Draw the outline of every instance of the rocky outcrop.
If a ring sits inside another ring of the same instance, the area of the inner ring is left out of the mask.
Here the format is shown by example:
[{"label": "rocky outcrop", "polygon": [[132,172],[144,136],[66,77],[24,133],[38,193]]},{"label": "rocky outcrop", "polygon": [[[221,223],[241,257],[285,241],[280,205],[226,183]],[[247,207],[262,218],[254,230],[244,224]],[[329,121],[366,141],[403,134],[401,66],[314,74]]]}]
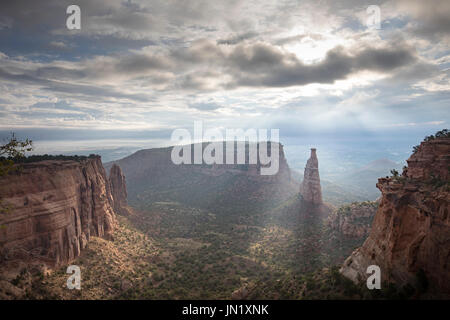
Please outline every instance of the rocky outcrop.
[{"label": "rocky outcrop", "polygon": [[368,235],[371,228],[373,218],[377,210],[378,204],[377,202],[365,201],[367,202],[357,202],[347,205],[341,207],[330,215],[327,222],[331,229],[339,234],[343,235],[344,237],[355,238],[361,238],[365,239]]},{"label": "rocky outcrop", "polygon": [[115,215],[112,205],[112,197],[109,184],[100,157],[91,157],[85,160],[79,161],[66,160],[60,161],[49,160],[23,164],[20,171],[1,178],[0,183],[0,198],[12,208],[8,212],[0,215],[0,256],[2,268],[13,268],[19,261],[28,265],[35,263],[41,263],[51,268],[66,264],[73,260],[87,244],[92,236],[107,238],[111,236],[115,227]]},{"label": "rocky outcrop", "polygon": [[435,293],[448,296],[450,292],[450,186],[449,178],[450,158],[450,138],[440,138],[430,141],[422,142],[415,153],[407,160],[408,166],[400,177],[383,178],[378,180],[377,186],[382,192],[381,203],[375,216],[370,235],[361,248],[357,249],[345,262],[341,270],[342,274],[356,282],[367,278],[366,269],[368,265],[378,265],[381,269],[382,281],[394,282],[400,286],[407,284],[415,284],[418,280],[419,276],[427,281],[429,290]]},{"label": "rocky outcrop", "polygon": [[305,168],[303,181],[300,187],[300,193],[302,194],[304,201],[305,201],[314,205],[322,205],[322,195],[320,181],[318,166],[318,159],[316,153],[316,149],[312,147],[311,151],[311,155],[307,162]]},{"label": "rocky outcrop", "polygon": [[131,215],[131,210],[128,205],[127,201],[127,197],[126,182],[125,177],[121,169],[117,164],[113,164],[110,170],[109,179],[111,188],[112,200],[113,206],[115,213],[123,215]]},{"label": "rocky outcrop", "polygon": [[423,142],[422,142],[415,153],[407,160],[408,166],[403,174],[405,176],[411,179],[427,180],[434,178],[438,178],[443,181],[448,181],[450,178],[449,164],[450,166],[450,138],[441,138]]}]

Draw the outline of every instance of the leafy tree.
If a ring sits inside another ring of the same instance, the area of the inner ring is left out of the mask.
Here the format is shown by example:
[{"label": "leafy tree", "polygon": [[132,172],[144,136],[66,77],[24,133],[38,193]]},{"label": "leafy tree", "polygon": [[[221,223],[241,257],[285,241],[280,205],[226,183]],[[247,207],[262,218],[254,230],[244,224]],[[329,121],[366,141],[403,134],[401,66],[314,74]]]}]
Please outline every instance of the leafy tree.
[{"label": "leafy tree", "polygon": [[42,155],[31,155],[27,157],[22,157],[15,160],[15,163],[28,163],[41,161],[50,160],[70,160],[79,162],[87,160],[87,159],[99,157],[100,156],[93,154],[88,155],[90,156],[69,155],[51,155],[46,154]]},{"label": "leafy tree", "polygon": [[390,171],[393,176],[394,177],[398,177],[399,176],[399,172],[395,169],[393,169]]},{"label": "leafy tree", "polygon": [[[450,138],[450,132],[448,129],[444,129],[439,131],[434,135],[430,135],[425,137],[424,140],[426,142],[433,140],[437,138]],[[415,153],[418,151],[419,147],[419,145],[413,147],[413,153]]]},{"label": "leafy tree", "polygon": [[[13,132],[8,140],[6,144],[0,146],[0,178],[19,168],[14,165],[16,161],[20,159],[25,157],[25,152],[32,150],[32,140],[27,139],[25,140],[19,140]],[[2,199],[0,197],[0,213],[6,213],[11,209],[9,205],[4,204]]]},{"label": "leafy tree", "polygon": [[7,175],[11,171],[17,169],[14,166],[15,161],[25,157],[25,152],[33,150],[32,144],[32,140],[27,139],[23,141],[16,138],[15,134],[12,132],[8,142],[0,147],[0,177]]},{"label": "leafy tree", "polygon": [[442,130],[437,132],[435,135],[436,138],[446,138],[450,137],[450,131],[448,129],[444,129]]}]

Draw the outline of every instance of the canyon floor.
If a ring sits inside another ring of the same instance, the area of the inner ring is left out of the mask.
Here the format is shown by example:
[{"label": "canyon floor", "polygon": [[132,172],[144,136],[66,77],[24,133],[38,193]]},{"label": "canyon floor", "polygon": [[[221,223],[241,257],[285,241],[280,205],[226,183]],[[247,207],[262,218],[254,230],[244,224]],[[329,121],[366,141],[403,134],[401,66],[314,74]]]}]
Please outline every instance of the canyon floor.
[{"label": "canyon floor", "polygon": [[[301,299],[360,298],[364,292],[339,274],[337,267],[352,251],[362,243],[363,238],[346,238],[331,230],[323,217],[306,212],[298,219],[292,220],[289,214],[298,209],[300,199],[293,197],[276,208],[244,219],[196,208],[191,208],[172,202],[158,202],[147,205],[145,210],[135,210],[134,214],[128,217],[118,216],[118,225],[112,240],[94,238],[72,264],[80,266],[82,290],[68,290],[66,284],[69,275],[64,267],[47,274],[32,274],[25,269],[12,283],[29,298],[40,299],[257,299]],[[278,218],[273,215],[278,211]]]}]

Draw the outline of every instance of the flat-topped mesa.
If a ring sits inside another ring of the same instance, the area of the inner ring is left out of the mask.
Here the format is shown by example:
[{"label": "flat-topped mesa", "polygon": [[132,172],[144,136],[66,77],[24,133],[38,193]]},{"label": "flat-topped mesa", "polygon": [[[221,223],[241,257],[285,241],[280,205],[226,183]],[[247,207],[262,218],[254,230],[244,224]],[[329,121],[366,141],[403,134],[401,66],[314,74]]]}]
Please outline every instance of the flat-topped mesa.
[{"label": "flat-topped mesa", "polygon": [[312,148],[310,157],[307,162],[304,172],[304,178],[302,183],[300,187],[300,192],[303,197],[304,201],[308,202],[315,205],[320,205],[323,203],[321,189],[319,173],[318,166],[318,160],[315,148]]},{"label": "flat-topped mesa", "polygon": [[[229,210],[242,206],[254,208],[261,207],[268,201],[274,203],[284,201],[298,194],[299,182],[291,177],[291,172],[284,153],[283,145],[278,142],[267,142],[267,150],[261,150],[268,156],[263,163],[254,157],[249,162],[250,146],[256,146],[256,155],[260,154],[257,148],[266,144],[251,142],[235,141],[230,147],[224,142],[223,163],[201,164],[194,164],[195,156],[194,149],[197,144],[186,145],[186,151],[191,147],[190,157],[191,162],[175,164],[172,157],[175,147],[160,148],[141,150],[125,158],[114,161],[121,169],[126,177],[128,198],[131,201],[140,199],[145,194],[146,199],[153,199],[158,202],[162,193],[166,194],[172,201],[199,207],[211,207],[214,202],[214,208],[225,207]],[[272,170],[273,174],[264,175],[262,171],[263,168]],[[103,164],[108,170],[113,166],[113,162]],[[203,150],[211,144],[206,142],[202,146]],[[227,147],[230,157],[232,161],[227,161]],[[176,185],[177,192],[173,192]],[[179,154],[183,155],[183,149]],[[202,193],[202,197],[197,196]]]},{"label": "flat-topped mesa", "polygon": [[112,198],[112,202],[115,213],[123,215],[129,215],[131,212],[127,202],[127,195],[126,182],[125,177],[121,169],[117,164],[113,164],[110,170],[109,178],[111,189]]}]

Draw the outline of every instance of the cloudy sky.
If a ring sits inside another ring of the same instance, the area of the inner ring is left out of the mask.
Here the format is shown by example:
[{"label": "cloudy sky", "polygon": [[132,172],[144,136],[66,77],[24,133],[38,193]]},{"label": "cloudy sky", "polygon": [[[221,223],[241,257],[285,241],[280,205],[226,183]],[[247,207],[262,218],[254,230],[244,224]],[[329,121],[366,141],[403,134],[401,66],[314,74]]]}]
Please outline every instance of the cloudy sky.
[{"label": "cloudy sky", "polygon": [[[64,0],[34,1],[13,0],[0,2],[0,133],[14,131],[35,139],[42,150],[50,150],[56,143],[44,144],[51,140],[72,141],[105,140],[114,145],[127,145],[129,139],[148,141],[149,145],[170,144],[170,133],[177,128],[191,128],[194,120],[203,120],[206,126],[222,128],[279,128],[282,141],[310,141],[311,137],[347,141],[352,137],[403,137],[415,140],[448,126],[450,89],[450,1],[266,1],[205,0],[187,1]],[[66,26],[66,9],[71,3],[81,7],[81,30],[68,30]],[[374,14],[366,11],[370,4],[380,7],[380,29],[373,28]]]}]

